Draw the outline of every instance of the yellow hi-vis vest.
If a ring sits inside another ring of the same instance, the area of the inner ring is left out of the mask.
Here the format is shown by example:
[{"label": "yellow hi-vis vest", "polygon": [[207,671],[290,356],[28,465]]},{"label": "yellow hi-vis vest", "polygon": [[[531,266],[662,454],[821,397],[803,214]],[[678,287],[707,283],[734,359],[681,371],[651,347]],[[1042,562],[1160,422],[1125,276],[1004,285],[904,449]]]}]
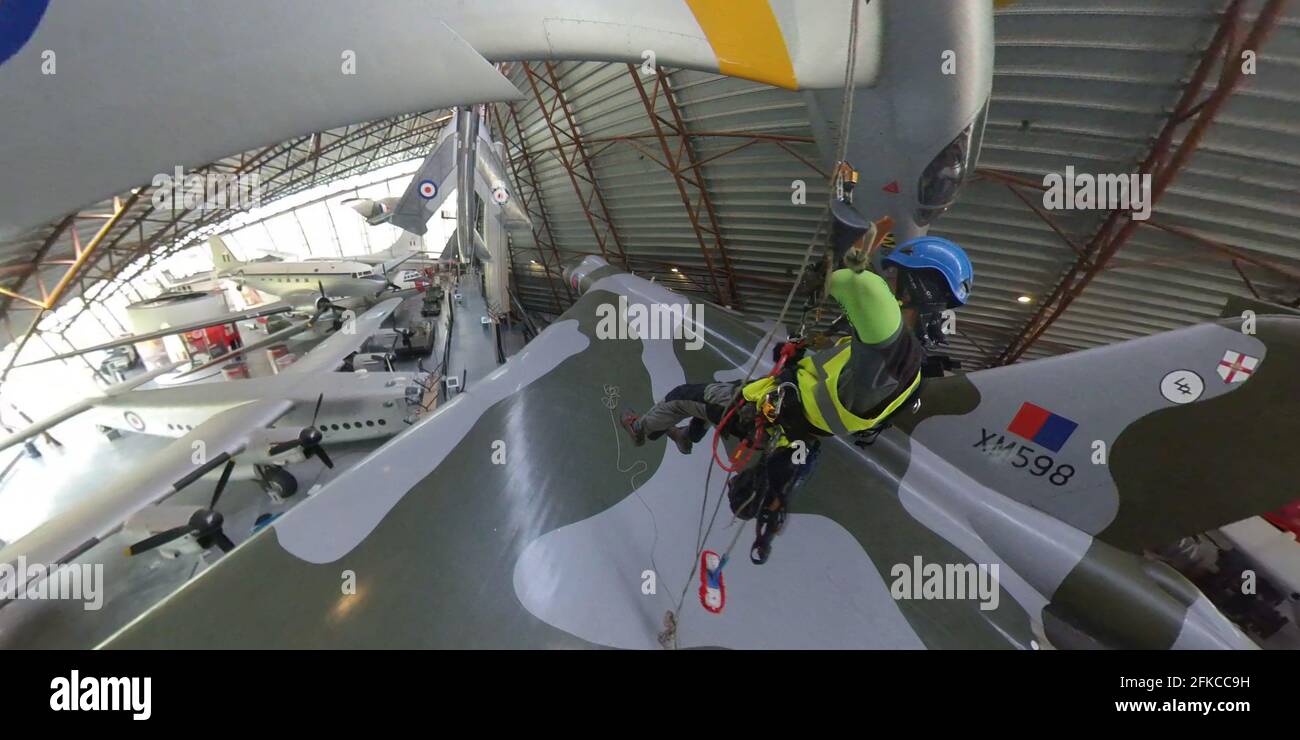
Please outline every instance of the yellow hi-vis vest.
[{"label": "yellow hi-vis vest", "polygon": [[[875,427],[901,407],[912,395],[920,383],[921,375],[919,371],[906,388],[877,415],[871,418],[859,417],[841,405],[837,391],[839,374],[849,358],[850,348],[846,341],[842,348],[810,354],[799,361],[796,373],[801,405],[806,418],[817,429],[839,437]],[[758,402],[776,386],[776,378],[764,378],[746,385],[742,393],[747,401]],[[836,412],[828,417],[823,410],[831,408]],[[829,354],[831,359],[824,359]]]}]

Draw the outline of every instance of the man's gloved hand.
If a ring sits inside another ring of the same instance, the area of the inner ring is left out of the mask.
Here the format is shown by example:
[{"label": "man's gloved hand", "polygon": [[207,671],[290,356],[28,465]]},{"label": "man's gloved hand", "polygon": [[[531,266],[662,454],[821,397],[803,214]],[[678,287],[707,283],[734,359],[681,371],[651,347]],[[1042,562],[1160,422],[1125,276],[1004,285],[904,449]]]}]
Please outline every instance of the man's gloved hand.
[{"label": "man's gloved hand", "polygon": [[855,244],[843,256],[843,265],[856,273],[861,272],[869,266],[869,250],[877,236],[877,229],[874,223],[871,223],[869,228]]},{"label": "man's gloved hand", "polygon": [[865,249],[856,248],[848,251],[845,255],[843,261],[845,267],[851,270],[855,273],[859,273],[866,269],[869,262],[869,258]]}]

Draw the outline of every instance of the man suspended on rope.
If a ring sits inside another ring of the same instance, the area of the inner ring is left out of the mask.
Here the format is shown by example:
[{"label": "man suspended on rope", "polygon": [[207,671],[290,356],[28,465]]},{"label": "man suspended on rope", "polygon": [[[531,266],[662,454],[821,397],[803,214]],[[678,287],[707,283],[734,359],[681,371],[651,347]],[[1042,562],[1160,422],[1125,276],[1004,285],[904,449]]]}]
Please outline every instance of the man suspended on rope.
[{"label": "man suspended on rope", "polygon": [[[641,417],[626,412],[622,423],[638,447],[667,433],[684,455],[705,436],[709,424],[716,427],[713,455],[722,470],[737,474],[727,485],[731,511],[743,520],[758,518],[751,560],[758,565],[768,560],[773,536],[782,530],[790,494],[808,475],[819,451],[821,437],[836,436],[873,440],[897,411],[918,404],[925,345],[941,341],[942,312],[967,303],[974,271],[962,248],[944,238],[925,236],[910,240],[876,262],[875,271],[868,270],[877,240],[876,226],[859,216],[843,195],[832,204],[831,266],[825,290],[843,309],[848,336],[816,343],[797,337],[779,344],[774,351],[775,368],[768,376],[751,382],[684,384],[673,389]],[[725,463],[717,452],[721,433],[742,440],[738,448]],[[746,465],[756,451],[758,463]],[[689,417],[690,426],[677,426]]]},{"label": "man suspended on rope", "polygon": [[[843,310],[849,333],[819,350],[798,337],[775,348],[778,371],[743,386],[738,382],[687,384],[678,386],[640,417],[628,412],[622,422],[637,446],[667,434],[684,455],[705,435],[709,424],[738,439],[749,439],[762,424],[778,424],[787,440],[877,432],[892,415],[917,398],[925,343],[937,339],[943,311],[966,304],[974,272],[961,247],[941,237],[924,236],[910,240],[879,260],[878,273],[867,269],[876,227],[838,199],[833,206],[832,246],[834,265],[844,265],[830,274],[826,289]],[[690,427],[677,426],[689,417]]]}]

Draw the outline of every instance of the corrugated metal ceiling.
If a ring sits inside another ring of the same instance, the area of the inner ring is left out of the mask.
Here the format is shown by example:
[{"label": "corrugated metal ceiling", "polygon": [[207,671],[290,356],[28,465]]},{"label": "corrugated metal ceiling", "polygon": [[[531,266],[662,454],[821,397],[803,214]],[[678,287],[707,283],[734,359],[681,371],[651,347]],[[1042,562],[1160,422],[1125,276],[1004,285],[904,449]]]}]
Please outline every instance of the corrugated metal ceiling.
[{"label": "corrugated metal ceiling", "polygon": [[[825,189],[803,95],[731,78],[677,69],[666,74],[675,112],[650,76],[640,78],[670,145],[664,153],[631,68],[622,64],[583,63],[509,65],[509,77],[532,98],[513,107],[493,106],[493,135],[504,133],[523,196],[534,210],[541,250],[530,233],[513,233],[512,250],[518,292],[528,308],[553,313],[570,299],[557,274],[556,260],[601,251],[692,296],[728,303],[759,316],[775,317],[816,225]],[[995,362],[1079,256],[1023,200],[1042,203],[1034,184],[1070,165],[1080,172],[1132,173],[1146,156],[1214,36],[1230,0],[1027,0],[997,11],[995,81],[978,176],[932,230],[966,246],[978,270],[974,298],[960,316],[953,350],[972,367]],[[1300,252],[1293,238],[1300,226],[1300,10],[1288,6],[1257,55],[1256,73],[1244,77],[1158,205],[1151,221],[1193,231],[1236,253],[1144,225],[1024,357],[1031,358],[1104,344],[1196,322],[1216,315],[1226,296],[1251,294],[1290,301],[1300,298]],[[263,152],[275,197],[333,177],[382,166],[427,151],[437,132],[438,112],[426,112],[295,140]],[[155,221],[140,208],[119,226],[121,258],[133,243],[160,253],[204,223]],[[0,284],[11,289],[59,223],[0,247],[7,260]],[[1053,212],[1056,225],[1079,249],[1088,244],[1106,215],[1100,212]],[[1236,37],[1240,42],[1267,0],[1243,1]],[[68,258],[73,248],[66,229],[43,259]],[[806,182],[808,206],[791,203],[791,184]],[[97,228],[93,220],[76,221],[83,244]],[[686,175],[682,186],[662,164],[671,158]],[[116,275],[117,264],[100,266],[89,280]],[[678,115],[688,135],[685,149],[672,126]],[[324,146],[332,152],[320,167],[311,154]],[[1215,68],[1203,94],[1212,95],[1220,71]],[[1007,178],[1027,183],[1012,191]]]}]

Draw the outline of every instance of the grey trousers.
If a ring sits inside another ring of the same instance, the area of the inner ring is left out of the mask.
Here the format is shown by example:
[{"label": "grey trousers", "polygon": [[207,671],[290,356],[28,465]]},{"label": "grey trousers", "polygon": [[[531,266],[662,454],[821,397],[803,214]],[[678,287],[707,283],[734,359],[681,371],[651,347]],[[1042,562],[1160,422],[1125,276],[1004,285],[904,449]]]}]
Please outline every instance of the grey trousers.
[{"label": "grey trousers", "polygon": [[638,423],[649,439],[656,439],[687,418],[697,418],[717,426],[731,401],[740,382],[685,384],[676,387],[667,394],[664,399],[650,408],[639,418]]}]

